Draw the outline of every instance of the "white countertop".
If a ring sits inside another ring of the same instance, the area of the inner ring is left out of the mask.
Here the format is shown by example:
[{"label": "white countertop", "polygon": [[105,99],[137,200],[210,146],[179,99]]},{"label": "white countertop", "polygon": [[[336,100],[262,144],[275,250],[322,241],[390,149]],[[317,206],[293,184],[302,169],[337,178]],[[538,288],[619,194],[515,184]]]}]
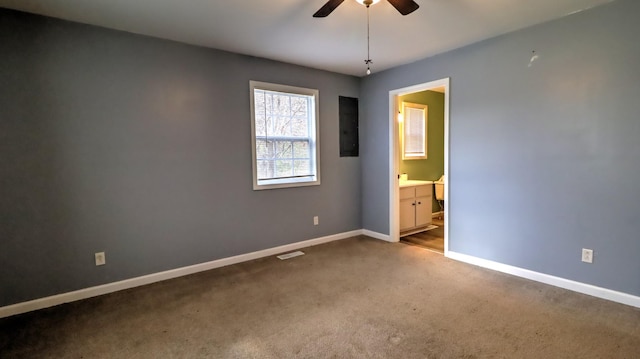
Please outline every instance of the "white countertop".
[{"label": "white countertop", "polygon": [[416,186],[425,185],[432,185],[434,181],[418,180],[400,180],[399,183],[399,188]]}]

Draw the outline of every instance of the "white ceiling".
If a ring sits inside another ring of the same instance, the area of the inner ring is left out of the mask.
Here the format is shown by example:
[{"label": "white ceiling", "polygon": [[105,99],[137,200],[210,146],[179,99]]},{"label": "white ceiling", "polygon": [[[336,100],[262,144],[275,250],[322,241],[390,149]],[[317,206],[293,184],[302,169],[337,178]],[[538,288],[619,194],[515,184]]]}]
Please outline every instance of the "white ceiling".
[{"label": "white ceiling", "polygon": [[[352,0],[347,0],[326,18],[312,18],[314,14],[327,0],[0,0],[0,6],[94,25],[287,62],[361,77],[365,70],[364,60],[367,54],[366,37],[366,8]],[[415,0],[421,8],[407,16],[400,15],[387,1],[383,0],[370,8],[372,72],[376,72],[431,56],[469,44],[606,3],[613,0]]]}]

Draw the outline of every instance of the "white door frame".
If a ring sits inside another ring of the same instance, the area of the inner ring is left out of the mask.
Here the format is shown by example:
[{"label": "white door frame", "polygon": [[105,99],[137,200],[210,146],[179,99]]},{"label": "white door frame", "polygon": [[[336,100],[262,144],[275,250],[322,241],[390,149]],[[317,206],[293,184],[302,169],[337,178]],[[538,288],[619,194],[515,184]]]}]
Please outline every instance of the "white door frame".
[{"label": "white door frame", "polygon": [[389,91],[389,97],[389,182],[390,186],[389,190],[390,210],[389,208],[390,238],[390,242],[399,242],[399,153],[399,128],[397,118],[399,105],[397,102],[398,97],[408,94],[437,88],[444,87],[444,173],[445,177],[444,210],[445,211],[444,218],[445,227],[444,240],[444,255],[448,257],[449,249],[449,185],[450,181],[449,170],[449,108],[450,78],[442,79]]}]

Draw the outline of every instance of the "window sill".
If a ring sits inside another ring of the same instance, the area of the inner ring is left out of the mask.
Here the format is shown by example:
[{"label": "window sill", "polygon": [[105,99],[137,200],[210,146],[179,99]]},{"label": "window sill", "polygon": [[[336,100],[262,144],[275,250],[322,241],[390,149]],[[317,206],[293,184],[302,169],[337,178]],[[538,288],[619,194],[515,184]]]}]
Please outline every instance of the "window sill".
[{"label": "window sill", "polygon": [[308,186],[320,185],[320,179],[314,176],[312,177],[305,177],[293,179],[283,179],[261,180],[254,181],[253,190],[263,190],[283,188],[301,187]]}]

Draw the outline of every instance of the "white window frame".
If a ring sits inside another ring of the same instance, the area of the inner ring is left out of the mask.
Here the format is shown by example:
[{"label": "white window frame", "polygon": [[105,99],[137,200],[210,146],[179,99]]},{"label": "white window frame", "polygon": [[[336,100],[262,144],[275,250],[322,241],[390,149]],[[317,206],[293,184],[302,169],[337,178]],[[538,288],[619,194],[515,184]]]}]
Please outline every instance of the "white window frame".
[{"label": "white window frame", "polygon": [[[253,190],[261,190],[283,188],[320,185],[320,154],[319,131],[319,90],[257,81],[251,80],[250,85],[251,132],[252,149]],[[312,109],[310,113],[313,117],[310,121],[309,132],[309,142],[311,150],[311,168],[316,172],[309,176],[272,179],[258,179],[257,168],[256,139],[256,131],[255,100],[254,96],[255,90],[263,90],[294,94],[308,96],[312,97]]]},{"label": "white window frame", "polygon": [[[428,142],[427,144],[428,124],[428,106],[423,104],[419,104],[406,102],[402,102],[402,114],[403,120],[401,132],[402,136],[401,140],[402,144],[402,159],[406,160],[427,159],[427,150]],[[422,138],[422,152],[407,153],[405,142],[406,132],[408,128],[408,123],[410,120],[410,116],[408,116],[408,109],[418,110],[422,112],[422,118],[419,120],[422,121],[422,128],[423,130],[421,134]]]}]

